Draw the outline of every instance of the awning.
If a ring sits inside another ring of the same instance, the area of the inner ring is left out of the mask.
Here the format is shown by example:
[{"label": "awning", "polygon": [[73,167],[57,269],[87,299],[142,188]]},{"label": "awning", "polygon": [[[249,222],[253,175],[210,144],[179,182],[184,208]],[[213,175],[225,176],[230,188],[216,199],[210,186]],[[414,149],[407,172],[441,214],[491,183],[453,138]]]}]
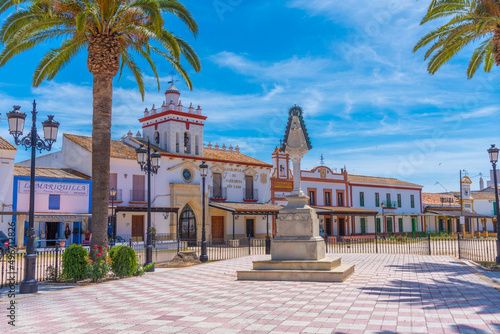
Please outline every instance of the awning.
[{"label": "awning", "polygon": [[280,212],[278,211],[284,207],[279,205],[264,203],[245,203],[223,202],[225,203],[217,202],[210,202],[208,206],[230,212],[236,214],[245,215],[243,214],[254,215],[276,215]]},{"label": "awning", "polygon": [[[147,212],[148,208],[145,206],[118,206],[115,208],[115,212]],[[151,212],[159,212],[163,213],[170,212],[178,213],[179,209],[180,208],[170,207],[151,207]]]},{"label": "awning", "polygon": [[379,214],[379,211],[353,207],[335,207],[317,206],[313,206],[314,209],[316,209],[316,213],[320,215],[351,216],[375,216]]},{"label": "awning", "polygon": [[460,210],[426,210],[425,213],[431,213],[440,216],[446,216],[454,218],[459,218],[462,216],[469,218],[493,218],[492,216],[474,213],[469,212],[465,211],[461,212]]}]

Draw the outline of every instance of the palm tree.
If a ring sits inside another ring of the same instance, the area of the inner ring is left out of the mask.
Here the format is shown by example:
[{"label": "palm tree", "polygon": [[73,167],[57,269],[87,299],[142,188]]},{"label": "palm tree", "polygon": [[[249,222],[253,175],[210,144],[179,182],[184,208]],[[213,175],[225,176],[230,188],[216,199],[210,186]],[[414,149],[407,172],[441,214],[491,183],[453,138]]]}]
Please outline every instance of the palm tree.
[{"label": "palm tree", "polygon": [[120,78],[125,65],[133,74],[144,101],[144,87],[143,74],[133,56],[145,59],[155,76],[160,90],[159,76],[152,56],[158,56],[166,60],[183,78],[191,90],[192,82],[180,62],[182,54],[197,73],[200,69],[200,60],[190,45],[164,28],[164,20],[161,14],[172,14],[178,17],[196,37],[199,28],[190,12],[176,0],[0,0],[0,15],[8,10],[12,10],[0,29],[0,36],[3,47],[0,53],[0,66],[4,66],[11,58],[40,44],[55,40],[60,42],[60,46],[47,52],[43,57],[34,72],[33,86],[37,87],[45,80],[52,80],[60,70],[80,52],[86,49],[88,53],[87,60],[87,68],[93,76],[92,184],[92,216],[93,232],[92,245],[105,245],[107,241],[107,232],[111,128],[111,120],[113,85],[113,79],[120,70]]},{"label": "palm tree", "polygon": [[421,24],[434,20],[449,17],[449,21],[445,24],[424,36],[414,47],[414,52],[423,47],[430,45],[425,55],[426,60],[431,57],[428,63],[428,73],[433,74],[463,48],[467,45],[477,43],[477,47],[472,54],[467,70],[467,77],[471,79],[482,63],[485,71],[489,72],[494,64],[500,65],[500,0],[432,0],[426,14],[422,20]]}]

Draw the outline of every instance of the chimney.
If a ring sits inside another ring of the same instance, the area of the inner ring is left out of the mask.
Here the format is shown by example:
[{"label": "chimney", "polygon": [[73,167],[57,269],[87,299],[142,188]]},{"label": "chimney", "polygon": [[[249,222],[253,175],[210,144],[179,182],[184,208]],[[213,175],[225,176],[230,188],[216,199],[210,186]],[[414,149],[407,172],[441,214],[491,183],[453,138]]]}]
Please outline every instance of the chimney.
[{"label": "chimney", "polygon": [[222,149],[225,150],[226,150],[226,146],[223,142]]},{"label": "chimney", "polygon": [[237,145],[235,149],[236,152],[240,152],[240,149],[238,145]]},{"label": "chimney", "polygon": [[479,182],[479,186],[480,190],[483,190],[484,188],[484,181],[481,175]]},{"label": "chimney", "polygon": [[196,114],[199,115],[201,115],[201,112],[202,110],[199,104],[196,110]]},{"label": "chimney", "polygon": [[144,111],[144,117],[145,117],[149,116],[149,112],[147,106]]},{"label": "chimney", "polygon": [[189,113],[193,114],[194,112],[194,108],[192,104],[192,103],[191,101],[189,108]]},{"label": "chimney", "polygon": [[206,146],[209,148],[213,147],[212,146],[211,142],[209,141],[208,145]]},{"label": "chimney", "polygon": [[152,115],[156,114],[156,110],[155,105],[154,103],[151,110],[151,115]]},{"label": "chimney", "polygon": [[129,130],[127,134],[127,137],[130,137],[128,138],[132,137],[133,134],[131,130]]},{"label": "chimney", "polygon": [[231,144],[229,147],[230,152],[231,151],[233,151],[233,147]]},{"label": "chimney", "polygon": [[136,138],[141,138],[141,134],[139,130],[136,135]]},{"label": "chimney", "polygon": [[215,149],[219,149],[219,143],[218,145],[217,141],[214,147]]}]

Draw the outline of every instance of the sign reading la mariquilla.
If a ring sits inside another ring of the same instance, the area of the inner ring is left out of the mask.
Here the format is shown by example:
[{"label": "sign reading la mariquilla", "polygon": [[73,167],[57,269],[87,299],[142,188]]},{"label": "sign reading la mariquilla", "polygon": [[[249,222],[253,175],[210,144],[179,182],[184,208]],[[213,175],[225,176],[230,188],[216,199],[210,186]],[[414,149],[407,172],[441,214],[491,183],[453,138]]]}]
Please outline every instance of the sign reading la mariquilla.
[{"label": "sign reading la mariquilla", "polygon": [[[88,195],[89,191],[89,185],[87,184],[62,183],[58,182],[35,182],[35,193],[44,194],[50,194],[71,195],[84,196]],[[29,193],[30,189],[30,185],[29,181],[20,180],[19,183],[18,193]]]}]

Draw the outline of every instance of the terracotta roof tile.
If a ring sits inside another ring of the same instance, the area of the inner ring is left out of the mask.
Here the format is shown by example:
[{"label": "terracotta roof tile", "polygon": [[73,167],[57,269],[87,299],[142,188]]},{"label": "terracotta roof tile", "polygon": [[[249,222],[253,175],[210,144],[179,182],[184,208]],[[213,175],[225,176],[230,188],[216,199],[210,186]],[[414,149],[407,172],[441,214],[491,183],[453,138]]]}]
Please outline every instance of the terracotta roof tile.
[{"label": "terracotta roof tile", "polygon": [[[424,206],[451,206],[460,205],[459,200],[454,194],[440,193],[422,193],[422,201]],[[449,202],[443,202],[447,200],[451,201],[451,203]],[[444,198],[444,201],[440,200]]]},{"label": "terracotta roof tile", "polygon": [[277,212],[284,207],[282,205],[278,205],[266,203],[244,203],[226,202],[220,203],[222,202],[210,202],[210,206],[218,208],[224,208],[230,211],[241,212]]},{"label": "terracotta roof tile", "polygon": [[[136,154],[135,149],[125,144],[119,140],[111,140],[111,157],[114,158],[127,159],[131,159],[136,160]],[[90,152],[92,152],[92,138],[88,136],[75,135],[71,134],[64,134],[64,137],[74,142]]]},{"label": "terracotta roof tile", "polygon": [[[55,168],[39,167],[35,167],[35,177],[44,177],[66,179],[74,179],[89,180],[92,179],[88,176],[71,169],[67,168],[66,169],[62,168]],[[14,168],[14,176],[30,176],[31,168],[27,166],[22,166],[16,165]]]},{"label": "terracotta roof tile", "polygon": [[393,178],[389,178],[369,176],[360,175],[348,174],[349,181],[352,183],[364,183],[371,184],[390,185],[401,186],[418,187],[422,188],[423,186],[403,181]]},{"label": "terracotta roof tile", "polygon": [[495,193],[493,192],[473,192],[475,191],[471,192],[471,196],[476,200],[495,200]]},{"label": "terracotta roof tile", "polygon": [[[258,166],[271,168],[272,165],[251,157],[235,150],[219,149],[204,147],[203,151],[204,153],[203,157],[194,156],[178,154],[171,153],[155,145],[151,145],[152,149],[156,150],[164,156],[185,158],[188,159],[192,159],[212,161],[224,162]],[[132,141],[139,145],[146,145],[146,143],[143,139],[131,138],[131,142]]]},{"label": "terracotta roof tile", "polygon": [[17,148],[11,144],[6,140],[4,138],[0,137],[0,149],[5,150],[17,150]]}]

